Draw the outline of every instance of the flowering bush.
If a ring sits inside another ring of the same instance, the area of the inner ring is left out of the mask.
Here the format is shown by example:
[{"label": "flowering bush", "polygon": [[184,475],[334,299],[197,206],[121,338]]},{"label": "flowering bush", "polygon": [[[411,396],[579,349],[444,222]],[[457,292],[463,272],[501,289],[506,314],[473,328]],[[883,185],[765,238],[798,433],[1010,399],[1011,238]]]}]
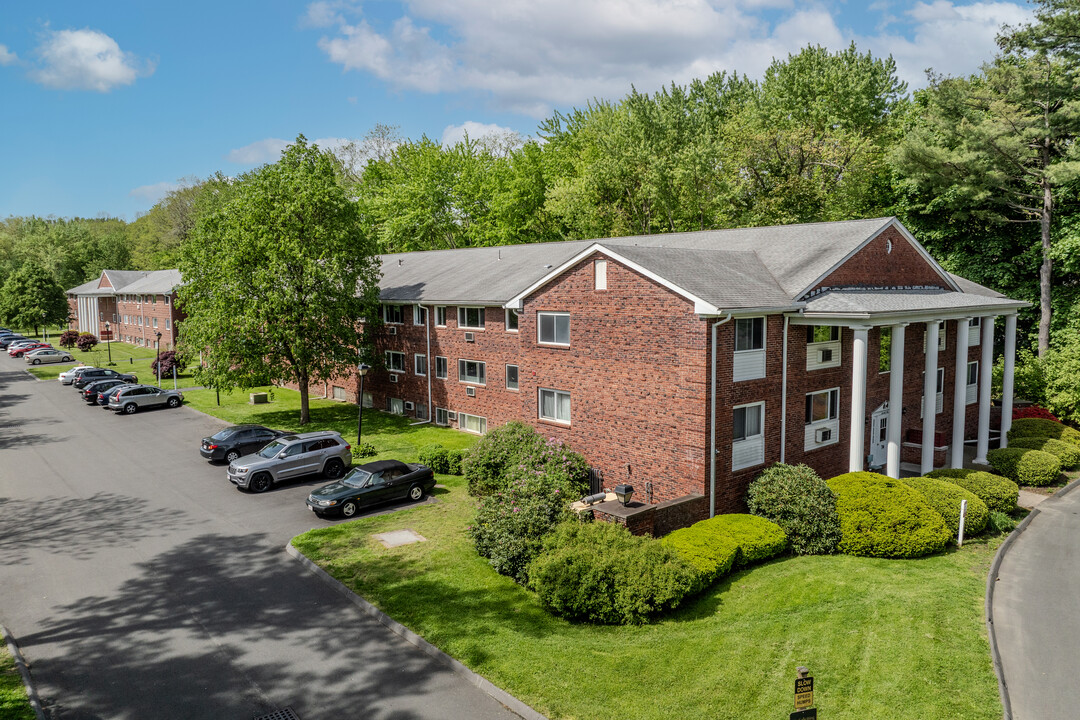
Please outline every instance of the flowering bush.
[{"label": "flowering bush", "polygon": [[486,496],[504,489],[515,478],[524,472],[538,470],[560,482],[564,479],[568,479],[579,485],[582,493],[587,487],[587,477],[588,467],[583,457],[560,442],[547,439],[537,433],[532,427],[520,422],[510,422],[486,434],[463,459],[462,470],[467,482],[469,493],[476,496]]},{"label": "flowering bush", "polygon": [[162,378],[171,377],[174,367],[179,374],[186,366],[186,362],[174,349],[160,353],[151,363],[150,368],[156,377],[158,373],[158,367],[160,363],[160,375]]},{"label": "flowering bush", "polygon": [[1051,412],[1037,405],[1033,405],[1028,407],[1022,407],[1014,408],[1012,416],[1013,420],[1033,418],[1050,420],[1055,421],[1060,421]]},{"label": "flowering bush", "polygon": [[79,336],[79,332],[74,330],[65,330],[60,337],[58,343],[61,347],[68,349],[75,347]]},{"label": "flowering bush", "polygon": [[100,342],[97,337],[90,333],[82,333],[78,335],[75,343],[81,351],[88,352]]}]

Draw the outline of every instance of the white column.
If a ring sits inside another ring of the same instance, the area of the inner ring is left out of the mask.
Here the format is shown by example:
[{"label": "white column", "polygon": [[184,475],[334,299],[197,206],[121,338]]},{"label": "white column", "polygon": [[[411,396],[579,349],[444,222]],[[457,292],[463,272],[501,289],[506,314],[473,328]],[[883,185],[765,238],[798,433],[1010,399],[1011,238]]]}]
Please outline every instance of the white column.
[{"label": "white column", "polygon": [[1007,447],[1007,433],[1011,427],[1014,385],[1015,342],[1016,330],[1016,313],[1006,315],[1005,323],[1004,360],[1002,409],[1000,432],[1000,447]]},{"label": "white column", "polygon": [[991,397],[993,334],[995,317],[991,316],[982,318],[981,329],[981,357],[979,371],[979,405],[977,447],[974,463],[987,465],[987,453],[989,445],[989,428]]},{"label": "white column", "polygon": [[849,448],[849,472],[861,471],[864,466],[864,437],[866,392],[868,327],[856,327],[854,331],[852,373],[852,389],[850,406],[851,412]]},{"label": "white column", "polygon": [[965,426],[966,414],[966,388],[968,353],[968,339],[970,318],[964,318],[956,321],[957,328],[956,353],[951,446],[951,468],[963,468]]},{"label": "white column", "polygon": [[899,478],[903,401],[905,324],[898,324],[891,327],[889,414],[887,432],[888,436],[886,472],[890,478]]},{"label": "white column", "polygon": [[926,342],[923,389],[922,438],[920,474],[925,475],[933,470],[935,425],[936,421],[936,387],[939,335],[939,321],[936,320],[926,323]]}]

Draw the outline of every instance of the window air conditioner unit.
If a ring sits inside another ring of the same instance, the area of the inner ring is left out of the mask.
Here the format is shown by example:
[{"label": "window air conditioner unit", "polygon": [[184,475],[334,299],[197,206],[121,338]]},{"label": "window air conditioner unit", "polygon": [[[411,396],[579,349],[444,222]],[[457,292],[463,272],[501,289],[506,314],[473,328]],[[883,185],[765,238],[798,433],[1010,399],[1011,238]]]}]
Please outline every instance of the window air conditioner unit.
[{"label": "window air conditioner unit", "polygon": [[404,409],[407,411],[412,411],[414,408],[414,403],[410,401],[406,401],[405,403],[404,401]]},{"label": "window air conditioner unit", "polygon": [[389,376],[389,381],[392,383],[397,383],[398,381],[398,375],[396,374],[391,373]]},{"label": "window air conditioner unit", "polygon": [[454,411],[448,411],[447,415],[449,421],[456,421],[457,419],[457,413]]},{"label": "window air conditioner unit", "polygon": [[815,442],[820,443],[827,442],[831,440],[832,434],[832,428],[818,428],[815,432]]},{"label": "window air conditioner unit", "polygon": [[476,388],[471,386],[466,388],[466,390],[467,396],[471,397],[475,397],[476,395]]},{"label": "window air conditioner unit", "polygon": [[397,328],[393,326],[389,326],[385,329],[387,329],[387,334],[390,335],[396,335],[397,333]]},{"label": "window air conditioner unit", "polygon": [[829,349],[823,349],[819,350],[819,363],[827,363],[832,361],[833,357],[833,351],[830,347]]},{"label": "window air conditioner unit", "polygon": [[465,341],[471,343],[475,342],[475,334],[472,332],[466,332],[464,335]]}]

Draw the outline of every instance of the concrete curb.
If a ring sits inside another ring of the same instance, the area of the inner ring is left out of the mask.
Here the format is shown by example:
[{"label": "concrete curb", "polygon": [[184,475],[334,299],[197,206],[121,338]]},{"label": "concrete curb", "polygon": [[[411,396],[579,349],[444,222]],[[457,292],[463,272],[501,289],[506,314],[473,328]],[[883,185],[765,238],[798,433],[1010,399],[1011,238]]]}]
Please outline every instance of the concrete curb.
[{"label": "concrete curb", "polygon": [[34,711],[37,720],[47,720],[27,666],[19,648],[14,639],[6,627],[0,624],[0,631],[11,655],[13,656],[15,664],[22,678],[29,702]]},{"label": "concrete curb", "polygon": [[985,606],[986,618],[992,662],[998,680],[999,692],[1002,702],[1004,720],[1013,720],[1010,696],[1008,686],[1003,674],[1001,658],[997,643],[993,614],[993,605],[994,589],[999,577],[1000,566],[1005,555],[1014,542],[1040,513],[1040,507],[1068,493],[1080,485],[1080,480],[1075,480],[1042,502],[1027,515],[1001,545],[996,553],[988,574]]},{"label": "concrete curb", "polygon": [[330,575],[295,548],[290,543],[286,547],[286,552],[327,585],[390,630],[431,657],[450,667],[454,672],[463,677],[476,687],[525,720],[547,720],[547,718],[518,699],[495,685],[445,653],[403,625],[394,620]]}]

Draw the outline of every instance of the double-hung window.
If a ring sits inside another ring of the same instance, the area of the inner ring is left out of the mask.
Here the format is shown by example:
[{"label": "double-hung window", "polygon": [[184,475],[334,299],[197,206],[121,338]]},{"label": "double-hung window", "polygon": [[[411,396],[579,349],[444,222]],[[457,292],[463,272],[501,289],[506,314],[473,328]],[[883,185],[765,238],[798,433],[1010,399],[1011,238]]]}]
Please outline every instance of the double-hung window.
[{"label": "double-hung window", "polygon": [[564,346],[570,346],[570,314],[563,312],[538,312],[537,316],[538,340],[540,344]]},{"label": "double-hung window", "polygon": [[807,326],[807,362],[806,367],[808,371],[827,368],[839,367],[841,359],[840,330],[838,326],[816,326]]},{"label": "double-hung window", "polygon": [[459,412],[458,417],[459,428],[465,431],[483,435],[486,431],[486,418]]},{"label": "double-hung window", "polygon": [[446,357],[440,356],[435,356],[435,377],[438,379],[447,379],[448,373],[448,361]]},{"label": "double-hung window", "polygon": [[505,329],[509,332],[518,332],[519,319],[518,316],[518,311],[513,309],[505,309]]},{"label": "double-hung window", "polygon": [[446,306],[435,306],[435,325],[438,327],[445,327],[447,323],[446,320]]},{"label": "double-hung window", "polygon": [[[938,367],[936,373],[936,382],[935,413],[941,413],[943,410],[943,393],[945,369],[942,367]],[[923,417],[923,403],[920,406],[920,417]],[[925,381],[925,371],[920,375]]]},{"label": "double-hung window", "polygon": [[414,373],[419,376],[427,376],[427,358],[426,354],[414,354]]},{"label": "double-hung window", "polygon": [[405,372],[405,353],[394,351],[386,351],[385,355],[385,359],[387,370],[394,372]]},{"label": "double-hung window", "polygon": [[484,307],[458,307],[458,326],[463,329],[484,329],[485,326]]},{"label": "double-hung window", "polygon": [[517,365],[508,365],[506,367],[506,376],[505,380],[506,388],[510,390],[519,390],[519,369]]},{"label": "double-hung window", "polygon": [[839,387],[806,394],[805,406],[805,427],[804,450],[808,451],[820,447],[833,444],[839,441]]},{"label": "double-hung window", "polygon": [[735,319],[735,336],[733,366],[733,381],[740,381],[764,378],[766,373],[765,352],[765,318],[761,317]]},{"label": "double-hung window", "polygon": [[966,404],[974,404],[977,400],[978,379],[979,369],[979,361],[972,361],[967,363],[967,372],[965,392],[966,392]]},{"label": "double-hung window", "polygon": [[567,424],[571,423],[571,400],[569,392],[540,388],[539,393],[539,417],[545,420]]},{"label": "double-hung window", "polygon": [[[946,325],[944,321],[938,323],[938,351],[941,352],[945,350],[946,346]],[[923,352],[926,353],[929,332],[924,332],[923,341]]]},{"label": "double-hung window", "polygon": [[413,324],[419,326],[425,326],[427,323],[427,308],[421,305],[413,305]]},{"label": "double-hung window", "polygon": [[485,371],[486,367],[486,363],[478,361],[460,359],[458,368],[459,380],[461,382],[482,385],[486,385]]},{"label": "double-hung window", "polygon": [[446,408],[435,407],[435,424],[438,425],[445,426],[449,425],[449,414]]},{"label": "double-hung window", "polygon": [[969,323],[968,330],[968,346],[971,347],[979,345],[981,341],[981,327],[982,317],[972,317]]},{"label": "double-hung window", "polygon": [[383,319],[385,323],[401,324],[403,321],[403,315],[402,306],[398,305],[383,305]]},{"label": "double-hung window", "polygon": [[733,415],[732,471],[738,470],[764,463],[764,402],[734,407]]}]

